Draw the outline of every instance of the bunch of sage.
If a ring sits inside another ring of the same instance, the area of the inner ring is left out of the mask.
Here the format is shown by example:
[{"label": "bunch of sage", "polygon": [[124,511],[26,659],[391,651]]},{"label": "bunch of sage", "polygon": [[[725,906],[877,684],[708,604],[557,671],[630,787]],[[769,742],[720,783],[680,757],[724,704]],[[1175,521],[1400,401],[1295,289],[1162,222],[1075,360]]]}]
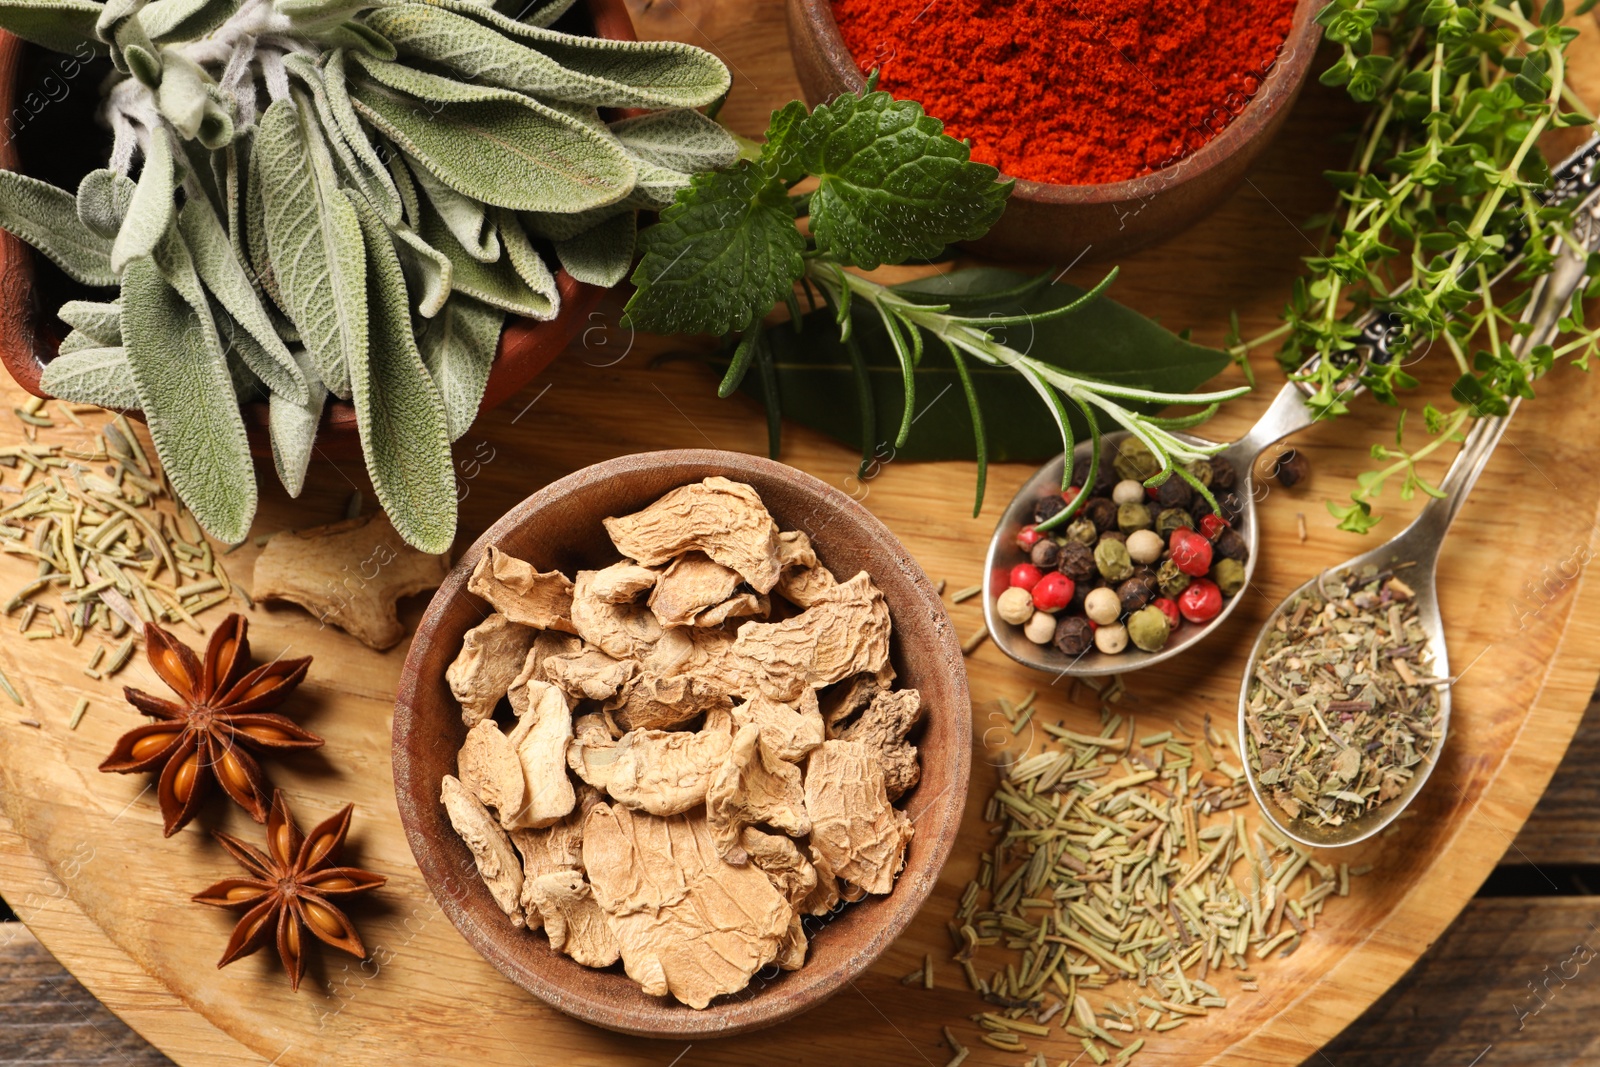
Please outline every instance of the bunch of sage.
[{"label": "bunch of sage", "polygon": [[[695,172],[733,163],[735,142],[697,108],[720,99],[730,85],[726,68],[706,51],[674,42],[615,42],[552,29],[574,0],[534,0],[516,17],[464,0],[0,0],[0,26],[49,49],[94,48],[113,62],[102,111],[115,136],[109,165],[86,175],[75,194],[15,172],[0,172],[0,225],[36,247],[81,284],[121,288],[113,299],[70,302],[60,313],[72,330],[43,374],[44,389],[65,400],[142,411],[174,489],[210,534],[229,543],[246,537],[257,503],[241,403],[266,399],[275,467],[291,496],[300,493],[328,395],[353,401],[372,485],[400,534],[421,550],[441,553],[454,539],[456,498],[449,444],[468,429],[478,410],[505,315],[554,318],[560,300],[549,257],[581,281],[614,285],[633,261],[635,209],[667,206]],[[599,108],[659,109],[608,123]]]}]

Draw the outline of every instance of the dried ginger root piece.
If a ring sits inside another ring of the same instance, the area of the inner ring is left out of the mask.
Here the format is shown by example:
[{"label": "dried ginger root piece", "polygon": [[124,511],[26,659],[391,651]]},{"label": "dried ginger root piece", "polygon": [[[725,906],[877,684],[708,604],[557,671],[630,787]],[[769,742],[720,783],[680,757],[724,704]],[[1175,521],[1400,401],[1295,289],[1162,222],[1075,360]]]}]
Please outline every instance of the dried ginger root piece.
[{"label": "dried ginger root piece", "polygon": [[459,781],[484,805],[495,810],[503,828],[510,829],[523,824],[516,821],[526,805],[527,788],[523,770],[515,745],[493,720],[484,720],[470,730],[457,758]]},{"label": "dried ginger root piece", "polygon": [[551,681],[544,668],[544,663],[552,657],[581,653],[584,647],[582,639],[575,635],[553,630],[538,631],[525,660],[520,675],[522,679],[534,679],[542,681]]},{"label": "dried ginger root piece", "polygon": [[906,741],[906,736],[924,716],[920,694],[915,688],[890,692],[879,692],[866,710],[842,732],[841,739],[863,743],[876,750],[883,768],[888,798],[892,802],[899,799],[919,782],[921,772],[917,749]]},{"label": "dried ginger root piece", "polygon": [[627,603],[613,603],[596,594],[596,584],[606,584],[609,573],[633,565],[622,563],[600,571],[579,571],[574,582],[571,615],[574,629],[585,641],[618,660],[636,659],[648,653],[661,637],[662,627],[650,609],[642,605]]},{"label": "dried ginger root piece", "polygon": [[727,732],[635,730],[624,734],[609,751],[587,738],[582,740],[580,777],[607,792],[617,804],[662,816],[678,814],[705,802],[707,788],[731,747]]},{"label": "dried ginger root piece", "polygon": [[469,591],[489,601],[494,608],[513,622],[541,630],[552,629],[576,633],[570,617],[573,591],[572,583],[560,571],[539,572],[529,564],[490,546],[478,562],[468,582]]},{"label": "dried ginger root piece", "polygon": [[874,674],[858,674],[844,680],[821,694],[819,698],[826,729],[826,739],[838,739],[851,719],[869,706],[873,698],[881,692],[887,691],[887,682],[881,682]]},{"label": "dried ginger root piece", "polygon": [[819,688],[863,672],[882,676],[889,668],[890,616],[882,594],[864,571],[824,594],[801,614],[777,623],[746,623],[739,628],[733,651],[735,670],[748,673],[756,687],[770,697],[784,701],[797,700],[806,687]]},{"label": "dried ginger root piece", "polygon": [[759,726],[763,743],[777,758],[795,764],[824,740],[824,728],[815,690],[808,688],[803,691],[797,706],[779,702],[758,693],[747,701],[733,705],[730,716],[733,731],[751,723]]},{"label": "dried ginger root piece", "polygon": [[808,608],[839,583],[834,575],[819,562],[809,538],[802,530],[780,532],[779,539],[779,561],[782,568],[776,589],[779,595],[802,608]]},{"label": "dried ginger root piece", "polygon": [[909,818],[890,804],[876,752],[864,743],[831,739],[808,755],[804,783],[806,807],[812,824],[810,841],[838,877],[871,893],[883,895],[892,890],[895,878],[904,863],[906,848],[914,832]]},{"label": "dried ginger root piece", "polygon": [[792,922],[793,910],[759,868],[727,866],[718,856],[703,816],[695,813],[660,819],[603,803],[594,807],[584,825],[583,859],[597,900],[610,918],[620,945],[625,972],[651,996],[671,995],[693,1008],[704,1008],[715,997],[743,989],[755,972],[775,959]]},{"label": "dried ginger root piece", "polygon": [[638,676],[626,687],[621,704],[615,710],[615,720],[626,729],[665,729],[680,725],[708,712],[731,708],[732,702],[725,692],[692,675],[681,675],[667,678],[645,673]]},{"label": "dried ginger root piece", "polygon": [[404,543],[385,514],[379,513],[309,529],[273,534],[254,564],[252,595],[259,601],[282,600],[297,604],[325,624],[332,623],[375,650],[386,650],[402,641],[408,632],[398,617],[397,602],[404,597],[437,588],[449,572],[449,555],[427,555]]},{"label": "dried ginger root piece", "polygon": [[619,552],[645,566],[660,566],[689,551],[696,550],[737,572],[759,593],[768,593],[779,578],[778,529],[753,487],[716,476],[673,490],[643,510],[632,515],[604,520],[605,526]]},{"label": "dried ginger root piece", "polygon": [[441,798],[453,827],[472,853],[477,869],[496,902],[515,927],[524,927],[525,921],[520,902],[523,874],[517,855],[506,833],[473,794],[455,776],[447,775],[442,779]]},{"label": "dried ginger root piece", "polygon": [[774,961],[782,971],[797,971],[804,965],[808,944],[801,916],[795,913],[791,918],[789,926],[779,944],[779,949]]},{"label": "dried ginger root piece", "polygon": [[[794,906],[805,915],[821,916],[834,911],[845,898],[839,879],[815,845],[809,844],[808,851],[815,878],[814,888]],[[858,894],[855,900],[866,894]]]},{"label": "dried ginger root piece", "polygon": [[509,828],[538,828],[552,825],[572,811],[576,798],[567,770],[566,753],[573,734],[570,708],[564,694],[551,683],[528,680],[520,689],[526,711],[519,712],[519,719],[508,739],[515,752],[526,786],[524,803],[511,820],[502,809],[502,822]]},{"label": "dried ginger root piece", "polygon": [[499,701],[503,698],[521,671],[538,632],[512,622],[503,615],[495,613],[464,635],[461,651],[446,672],[446,679],[461,708],[463,722],[470,727],[492,716]]},{"label": "dried ginger root piece", "polygon": [[510,832],[510,837],[522,859],[523,885],[520,900],[528,928],[535,931],[543,927],[543,918],[531,895],[533,883],[541,875],[568,869],[582,869],[581,843],[583,822],[589,810],[603,799],[603,794],[586,784],[578,786],[578,802],[569,814],[551,826],[538,829],[518,829]]},{"label": "dried ginger root piece", "polygon": [[662,627],[695,626],[719,626],[731,618],[764,614],[770,606],[766,596],[752,592],[737,593],[743,579],[738,572],[712,560],[701,552],[691,552],[676,558],[663,570],[647,603]]},{"label": "dried ginger root piece", "polygon": [[540,665],[547,680],[575,700],[587,699],[607,703],[618,696],[634,676],[638,664],[632,660],[617,660],[597,649],[585,648],[579,652],[548,656]]},{"label": "dried ginger root piece", "polygon": [[620,948],[609,918],[594,897],[591,886],[576,869],[543,874],[532,880],[531,897],[540,914],[552,948],[566,954],[581,965],[597,968],[608,967],[620,958]]},{"label": "dried ginger root piece", "polygon": [[740,843],[750,862],[765,873],[774,886],[796,908],[812,894],[818,885],[818,874],[815,868],[800,852],[794,841],[785,836],[766,833],[755,827],[747,827],[741,832]]},{"label": "dried ginger root piece", "polygon": [[622,604],[635,602],[641,594],[655,586],[660,575],[656,570],[625,561],[597,572],[590,590],[591,594],[609,603]]},{"label": "dried ginger root piece", "polygon": [[705,797],[707,822],[722,859],[739,866],[749,861],[740,843],[740,836],[747,825],[766,824],[796,837],[810,832],[810,821],[806,811],[806,797],[799,768],[774,756],[761,741],[761,728],[753,723],[742,726],[734,737],[727,756],[710,781]]}]

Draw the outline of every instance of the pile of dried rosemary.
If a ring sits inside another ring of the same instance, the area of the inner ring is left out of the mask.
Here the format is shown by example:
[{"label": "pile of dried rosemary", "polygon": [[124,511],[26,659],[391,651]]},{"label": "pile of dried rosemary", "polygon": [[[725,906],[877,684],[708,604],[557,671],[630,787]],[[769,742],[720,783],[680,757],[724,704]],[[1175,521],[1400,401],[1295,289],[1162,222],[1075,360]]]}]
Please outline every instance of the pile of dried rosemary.
[{"label": "pile of dried rosemary", "polygon": [[1245,714],[1248,754],[1264,793],[1286,814],[1322,826],[1338,826],[1405,793],[1419,764],[1431,758],[1440,733],[1438,688],[1446,682],[1427,670],[1427,635],[1420,623],[1412,590],[1392,572],[1369,567],[1359,574],[1328,575],[1281,612],[1255,668]]},{"label": "pile of dried rosemary", "polygon": [[[1135,738],[1135,724],[1103,706],[1103,728],[1093,736],[1044,722],[1041,750],[1013,761],[985,810],[1000,836],[961,898],[951,929],[956,961],[992,1009],[973,1016],[985,1044],[1007,1052],[1027,1053],[1026,1039],[1070,1035],[1095,1064],[1127,1063],[1151,1037],[1228,1006],[1229,998],[1214,981],[1226,969],[1240,991],[1257,989],[1253,966],[1273,955],[1289,956],[1312,929],[1327,897],[1348,894],[1350,877],[1367,869],[1327,865],[1265,826],[1249,829],[1242,813],[1220,814],[1249,803],[1235,743],[1207,725],[1205,737],[1183,738],[1172,728]],[[980,949],[1010,950],[1004,969],[980,976]],[[1002,712],[1020,727],[1034,711],[1032,694],[1015,707],[1001,701]],[[1120,681],[1112,681],[1100,698],[1114,702],[1120,695]],[[946,1031],[958,1065],[967,1051]]]},{"label": "pile of dried rosemary", "polygon": [[[37,399],[14,411],[33,443],[0,449],[0,467],[17,472],[13,478],[0,471],[0,493],[17,498],[0,509],[0,552],[37,560],[37,575],[4,602],[5,615],[20,614],[17,627],[27,640],[67,639],[78,646],[87,634],[102,633],[116,644],[95,643],[83,672],[95,680],[115,674],[128,663],[145,622],[183,622],[204,633],[195,616],[230,599],[236,588],[191,514],[176,500],[163,473],[146,454],[124,416],[104,425],[88,443],[70,447],[55,443],[37,443],[39,431],[59,427],[43,401]],[[79,429],[89,429],[76,415],[100,410],[59,404],[56,412]],[[18,705],[24,703],[10,682],[0,673],[0,689]]]}]

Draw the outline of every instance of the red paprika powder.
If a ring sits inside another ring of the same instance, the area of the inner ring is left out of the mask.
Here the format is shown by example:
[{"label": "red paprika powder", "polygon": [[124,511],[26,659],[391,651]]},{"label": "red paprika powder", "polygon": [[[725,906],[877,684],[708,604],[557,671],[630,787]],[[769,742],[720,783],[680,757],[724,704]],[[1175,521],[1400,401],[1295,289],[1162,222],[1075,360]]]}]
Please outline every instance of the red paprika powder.
[{"label": "red paprika powder", "polygon": [[997,166],[1005,175],[1049,183],[1090,184],[1130,179],[1169,166],[1199,148],[1242,111],[1275,61],[1291,25],[1296,0],[834,0],[834,11],[845,41],[863,72],[880,69],[880,88],[921,102],[927,112],[943,120],[950,135],[971,141],[973,158]]}]

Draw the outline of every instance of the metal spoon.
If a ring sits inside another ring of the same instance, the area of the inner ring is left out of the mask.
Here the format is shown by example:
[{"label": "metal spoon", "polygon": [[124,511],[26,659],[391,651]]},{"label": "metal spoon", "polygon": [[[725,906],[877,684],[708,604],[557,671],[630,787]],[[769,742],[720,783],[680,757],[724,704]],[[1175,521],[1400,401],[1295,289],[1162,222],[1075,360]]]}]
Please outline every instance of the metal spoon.
[{"label": "metal spoon", "polygon": [[[1438,687],[1439,733],[1427,757],[1419,764],[1402,794],[1338,826],[1322,825],[1302,818],[1290,819],[1264,794],[1248,752],[1251,737],[1246,720],[1247,702],[1258,663],[1277,621],[1299,597],[1330,575],[1340,575],[1371,566],[1380,570],[1405,565],[1403,580],[1414,592],[1418,620],[1427,635],[1426,667],[1433,678],[1450,679],[1446,639],[1438,600],[1436,578],[1439,550],[1448,529],[1500,441],[1521,399],[1513,398],[1505,415],[1480,417],[1439,485],[1442,495],[1429,500],[1417,517],[1390,541],[1324,571],[1288,595],[1263,626],[1253,646],[1240,690],[1237,735],[1245,751],[1243,760],[1249,785],[1266,819],[1284,835],[1310,847],[1353,845],[1383,830],[1410,804],[1431,774],[1448,732],[1452,696],[1448,682]],[[1553,271],[1539,280],[1523,318],[1533,329],[1513,342],[1520,356],[1552,337],[1576,290],[1585,282],[1585,258],[1563,244]],[[1591,200],[1574,218],[1574,242],[1590,250],[1600,244],[1600,201]]]},{"label": "metal spoon", "polygon": [[[1093,649],[1071,658],[1052,646],[1035,644],[1024,635],[1022,627],[1005,622],[997,615],[996,600],[1007,584],[1009,566],[1026,559],[1016,546],[1017,532],[1032,522],[1035,501],[1060,491],[1064,456],[1044,465],[1020,488],[998,522],[987,553],[982,593],[986,626],[996,646],[1017,662],[1061,677],[1119,674],[1142,669],[1176,656],[1218,629],[1241,601],[1242,594],[1226,599],[1217,617],[1203,625],[1183,624],[1159,652],[1145,652],[1130,646],[1119,654],[1106,654]],[[1305,401],[1312,391],[1306,383],[1291,381],[1284,385],[1264,414],[1247,433],[1218,454],[1234,467],[1243,512],[1234,527],[1246,539],[1245,588],[1253,579],[1258,553],[1257,502],[1266,495],[1256,487],[1254,465],[1262,450],[1310,425],[1315,419]],[[1600,140],[1597,136],[1567,158],[1555,172],[1546,201],[1554,203],[1588,200],[1575,219],[1592,219],[1600,184]],[[1582,282],[1582,263],[1567,248],[1563,264],[1545,278],[1529,307],[1545,306],[1552,326],[1576,286]],[[1384,314],[1369,313],[1361,322],[1355,357],[1369,363],[1386,363],[1390,358],[1389,341],[1398,323]],[[1101,436],[1102,463],[1109,466],[1120,444],[1132,435],[1116,431]],[[1075,448],[1074,471],[1086,471],[1092,443],[1085,441]],[[1349,399],[1364,391],[1353,373],[1340,397]],[[1192,444],[1217,447],[1204,438],[1181,433],[1174,435]],[[1521,256],[1510,255],[1497,280],[1515,269]],[[1300,374],[1315,368],[1314,358],[1298,369]],[[1540,292],[1553,298],[1540,304]]]}]

